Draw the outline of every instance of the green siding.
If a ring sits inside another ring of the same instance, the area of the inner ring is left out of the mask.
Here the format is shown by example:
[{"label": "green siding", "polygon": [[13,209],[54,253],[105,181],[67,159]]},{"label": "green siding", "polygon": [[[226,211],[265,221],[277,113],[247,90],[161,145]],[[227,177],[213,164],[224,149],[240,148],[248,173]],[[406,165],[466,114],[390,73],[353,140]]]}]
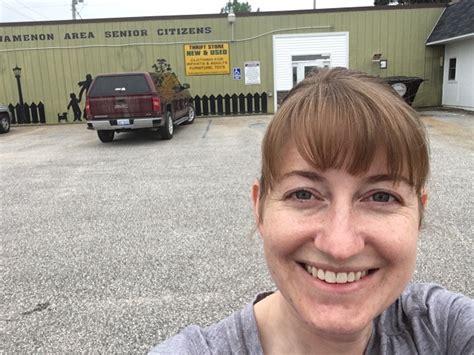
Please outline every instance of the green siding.
[{"label": "green siding", "polygon": [[[425,41],[442,12],[444,7],[429,7],[413,8],[406,7],[394,9],[355,9],[351,11],[280,13],[262,14],[246,16],[238,15],[234,27],[234,42],[231,42],[231,27],[225,16],[131,19],[112,21],[69,21],[53,23],[14,25],[0,24],[0,37],[22,34],[54,34],[54,41],[0,42],[0,102],[14,103],[18,101],[16,82],[11,69],[16,65],[22,67],[22,83],[24,99],[26,103],[44,101],[46,108],[47,122],[56,122],[56,114],[66,111],[70,92],[79,93],[78,81],[84,80],[86,74],[96,75],[100,73],[150,70],[157,58],[166,58],[182,82],[190,83],[193,94],[201,95],[266,92],[273,93],[273,48],[272,38],[273,34],[301,33],[349,32],[349,67],[384,77],[396,75],[417,76],[426,79],[418,92],[414,106],[432,106],[441,104],[442,69],[439,63],[444,51],[442,47],[425,47]],[[241,67],[243,72],[245,61],[259,60],[261,64],[261,84],[246,86],[243,78],[239,81],[233,80],[231,75],[185,76],[183,45],[197,41],[218,41],[230,43],[230,67]],[[157,28],[212,27],[212,33],[188,35],[157,35]],[[139,37],[104,38],[105,31],[129,30],[146,30],[149,36]],[[67,40],[63,34],[73,32],[92,32],[96,38]],[[383,59],[388,59],[388,69],[382,70],[371,60],[373,53],[382,53]],[[332,26],[328,29],[307,28],[316,26]],[[273,103],[271,98],[267,107],[272,111]]]}]

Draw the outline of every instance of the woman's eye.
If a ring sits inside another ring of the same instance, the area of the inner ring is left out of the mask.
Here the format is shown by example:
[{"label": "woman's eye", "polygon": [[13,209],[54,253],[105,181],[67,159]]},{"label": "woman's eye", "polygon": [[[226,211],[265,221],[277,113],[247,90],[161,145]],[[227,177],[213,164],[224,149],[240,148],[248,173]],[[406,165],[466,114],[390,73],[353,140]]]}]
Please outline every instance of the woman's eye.
[{"label": "woman's eye", "polygon": [[395,202],[399,200],[396,197],[389,193],[380,191],[381,192],[376,192],[372,194],[369,198],[371,201],[376,202],[382,203]]},{"label": "woman's eye", "polygon": [[313,194],[310,192],[306,190],[299,190],[292,193],[291,196],[292,197],[298,200],[308,200],[313,199],[315,198]]}]

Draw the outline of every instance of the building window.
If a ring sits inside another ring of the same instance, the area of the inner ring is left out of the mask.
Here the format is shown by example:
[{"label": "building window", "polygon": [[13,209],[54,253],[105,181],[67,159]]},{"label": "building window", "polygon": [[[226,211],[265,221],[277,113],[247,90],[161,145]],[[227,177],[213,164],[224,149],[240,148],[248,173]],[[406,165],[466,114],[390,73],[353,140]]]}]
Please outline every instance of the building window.
[{"label": "building window", "polygon": [[456,58],[450,58],[449,61],[448,76],[448,80],[455,80],[456,74]]}]

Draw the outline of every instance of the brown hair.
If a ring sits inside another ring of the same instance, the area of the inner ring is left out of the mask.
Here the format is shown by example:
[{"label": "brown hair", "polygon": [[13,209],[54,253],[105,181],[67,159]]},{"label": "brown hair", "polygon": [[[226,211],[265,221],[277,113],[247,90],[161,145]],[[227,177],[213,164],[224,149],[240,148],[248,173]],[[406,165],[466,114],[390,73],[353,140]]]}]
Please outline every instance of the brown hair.
[{"label": "brown hair", "polygon": [[317,70],[299,83],[288,93],[267,129],[262,145],[262,167],[260,183],[260,219],[262,218],[263,204],[267,194],[279,177],[282,167],[285,149],[288,143],[293,143],[303,158],[316,169],[324,171],[330,168],[343,169],[354,175],[367,172],[377,152],[384,152],[388,173],[397,182],[404,178],[413,186],[419,196],[425,185],[429,170],[429,159],[428,144],[424,126],[418,115],[385,81],[367,74],[342,68]]}]

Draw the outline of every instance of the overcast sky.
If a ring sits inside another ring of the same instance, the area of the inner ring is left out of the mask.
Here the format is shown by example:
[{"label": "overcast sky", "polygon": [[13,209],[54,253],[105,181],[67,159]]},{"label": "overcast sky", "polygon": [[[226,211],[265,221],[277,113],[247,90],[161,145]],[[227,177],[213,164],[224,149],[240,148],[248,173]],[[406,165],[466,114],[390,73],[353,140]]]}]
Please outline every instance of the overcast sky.
[{"label": "overcast sky", "polygon": [[[76,6],[79,13],[77,19],[84,19],[114,17],[159,16],[162,15],[182,15],[219,13],[221,8],[225,5],[226,0],[84,0]],[[53,20],[65,20],[72,19],[72,0],[0,0],[0,22],[44,21]],[[313,0],[248,0],[254,11],[260,7],[260,11],[275,11],[309,9],[313,9]],[[374,0],[316,0],[316,9],[343,7],[372,6]]]}]

